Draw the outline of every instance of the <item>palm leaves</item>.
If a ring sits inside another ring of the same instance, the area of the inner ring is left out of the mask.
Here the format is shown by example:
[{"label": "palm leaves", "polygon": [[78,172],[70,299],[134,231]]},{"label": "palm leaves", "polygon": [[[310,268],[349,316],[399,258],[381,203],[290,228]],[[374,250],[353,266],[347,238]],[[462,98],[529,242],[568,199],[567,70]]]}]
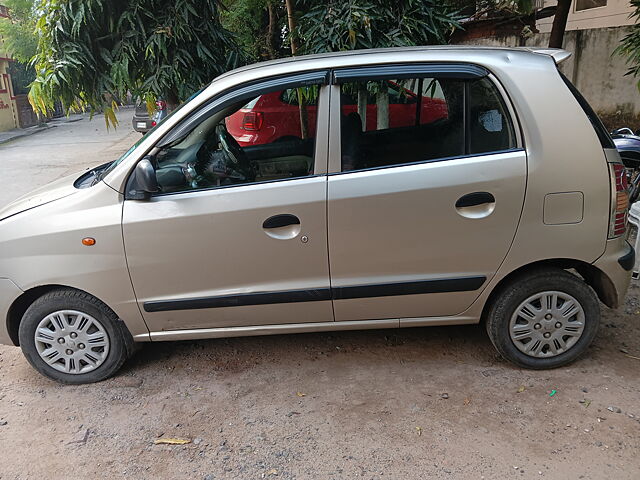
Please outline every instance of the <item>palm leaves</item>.
[{"label": "palm leaves", "polygon": [[439,44],[446,44],[448,34],[459,25],[455,12],[448,3],[431,0],[399,0],[391,2],[384,0],[330,0],[326,1],[302,0],[301,5],[308,10],[300,19],[299,33],[302,49],[308,53],[349,50],[363,48],[376,48],[397,46]]},{"label": "palm leaves", "polygon": [[243,62],[244,57],[237,47],[232,34],[220,25],[218,2],[206,0],[135,0],[127,2],[116,2],[105,0],[38,0],[37,8],[40,15],[36,27],[39,37],[38,47],[34,60],[37,76],[31,88],[29,97],[35,110],[41,113],[51,111],[55,100],[60,99],[66,110],[87,109],[104,112],[107,125],[116,124],[114,111],[118,100],[125,97],[128,92],[150,101],[160,95],[177,101],[187,97],[221,73]]}]

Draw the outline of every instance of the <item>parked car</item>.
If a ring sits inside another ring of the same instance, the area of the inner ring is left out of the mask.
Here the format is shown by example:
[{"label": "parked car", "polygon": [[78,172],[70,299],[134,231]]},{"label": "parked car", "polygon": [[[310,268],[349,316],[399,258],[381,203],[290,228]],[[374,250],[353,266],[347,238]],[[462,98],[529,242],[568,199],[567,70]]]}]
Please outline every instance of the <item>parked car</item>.
[{"label": "parked car", "polygon": [[[640,137],[639,132],[634,133],[629,127],[622,127],[611,132],[614,143],[627,170],[627,179],[629,194],[630,211],[629,212],[629,232],[626,240],[635,248],[636,252],[640,246],[640,237],[638,237],[638,228],[640,228],[640,202],[638,202],[640,195]],[[640,263],[637,257],[632,272],[632,278],[636,279],[640,277]]]},{"label": "parked car", "polygon": [[160,121],[168,115],[168,111],[166,102],[162,100],[155,101],[156,108],[150,115],[146,104],[144,101],[139,101],[136,106],[132,121],[133,129],[138,132],[145,134],[152,128],[156,126]]},{"label": "parked car", "polygon": [[[241,68],[220,76],[192,100],[182,105],[119,159],[78,176],[66,177],[19,200],[0,210],[0,342],[20,346],[30,364],[49,378],[68,383],[96,382],[116,373],[139,342],[320,331],[482,323],[500,354],[518,366],[537,369],[563,366],[583,354],[597,333],[601,302],[616,309],[627,291],[635,253],[626,240],[628,205],[624,168],[610,136],[582,96],[558,70],[556,63],[570,55],[563,50],[518,48],[414,47],[339,53],[280,60]],[[264,112],[257,141],[237,140],[233,134],[240,110],[246,128],[246,114]],[[295,136],[296,123],[285,118],[306,115],[306,133]],[[276,103],[275,114],[255,108],[263,98]],[[279,101],[294,94],[305,98],[291,109]],[[397,86],[405,104],[394,101],[387,81]]]},{"label": "parked car", "polygon": [[[300,139],[304,136],[301,129],[301,119],[299,111],[301,103],[307,114],[307,128],[312,132],[316,130],[317,96],[312,97],[311,102],[300,101],[295,88],[268,93],[258,96],[238,111],[226,118],[226,127],[228,131],[242,147],[268,143],[283,139]],[[416,114],[416,104],[420,102],[423,122],[432,122],[440,118],[447,118],[446,103],[443,99],[420,95],[387,79],[384,83],[389,93],[389,127],[411,126],[415,122]],[[376,128],[378,106],[375,99],[369,93],[366,104],[366,129],[371,130]],[[342,101],[342,109],[344,114],[358,113],[357,95],[344,94]]]}]

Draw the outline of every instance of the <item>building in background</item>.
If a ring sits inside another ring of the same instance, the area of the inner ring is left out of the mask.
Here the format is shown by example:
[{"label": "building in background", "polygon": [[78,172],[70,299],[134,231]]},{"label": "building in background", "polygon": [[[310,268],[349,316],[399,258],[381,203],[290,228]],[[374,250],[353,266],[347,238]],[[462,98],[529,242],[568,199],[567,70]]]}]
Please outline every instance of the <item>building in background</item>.
[{"label": "building in background", "polygon": [[[638,89],[638,79],[625,75],[628,69],[624,58],[613,53],[633,23],[629,16],[634,10],[629,1],[619,0],[573,0],[564,38],[564,48],[574,54],[559,67],[584,95],[610,128],[627,125],[635,129],[640,128],[640,93]],[[553,0],[536,0],[534,14],[526,16],[472,18],[465,26],[465,31],[454,37],[454,43],[505,46],[547,46],[557,2]]]},{"label": "building in background", "polygon": [[[592,29],[627,26],[633,24],[633,20],[628,17],[634,10],[628,0],[573,0],[567,23],[567,31]],[[538,30],[542,33],[550,33],[553,21],[553,17],[550,17],[538,20],[537,25]],[[558,2],[551,0],[536,0],[536,6],[540,9],[555,6]]]},{"label": "building in background", "polygon": [[[2,39],[0,37],[0,132],[18,127],[17,110],[10,77],[8,71],[9,63],[11,59],[8,54],[4,51]],[[0,17],[8,18],[8,12],[5,6],[0,5]]]}]

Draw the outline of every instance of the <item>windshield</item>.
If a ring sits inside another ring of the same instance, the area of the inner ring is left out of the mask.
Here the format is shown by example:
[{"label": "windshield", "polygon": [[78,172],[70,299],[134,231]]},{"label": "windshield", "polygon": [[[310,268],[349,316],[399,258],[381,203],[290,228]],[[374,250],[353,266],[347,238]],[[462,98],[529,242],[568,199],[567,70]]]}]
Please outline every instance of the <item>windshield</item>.
[{"label": "windshield", "polygon": [[118,165],[128,157],[139,145],[145,138],[143,137],[133,145],[123,154],[116,160],[112,162],[107,168],[102,171],[100,175],[97,179],[98,180],[102,178],[109,173]]},{"label": "windshield", "polygon": [[[107,175],[117,166],[129,156],[139,145],[144,139],[146,135],[139,140],[128,150],[116,160],[112,162],[109,166],[100,173],[98,180],[102,179]],[[149,132],[152,131],[172,116],[181,109],[193,99],[203,91],[203,88],[189,97],[186,101],[181,104],[175,109],[154,126]]]}]

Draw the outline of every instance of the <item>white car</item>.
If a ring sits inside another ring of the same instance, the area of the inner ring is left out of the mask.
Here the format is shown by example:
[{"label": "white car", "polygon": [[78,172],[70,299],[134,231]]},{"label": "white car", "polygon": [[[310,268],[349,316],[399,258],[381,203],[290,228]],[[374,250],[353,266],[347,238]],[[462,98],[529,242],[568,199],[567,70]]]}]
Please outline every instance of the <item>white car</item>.
[{"label": "white car", "polygon": [[[319,331],[485,323],[492,342],[504,357],[525,368],[549,368],[564,365],[583,353],[596,335],[600,316],[598,297],[607,307],[617,308],[626,293],[634,261],[634,250],[626,241],[628,199],[624,169],[610,137],[586,101],[559,72],[555,63],[568,56],[567,51],[446,46],[346,52],[278,60],[241,68],[218,77],[209,87],[178,109],[116,161],[92,171],[60,180],[0,210],[0,342],[20,346],[29,362],[44,375],[67,384],[99,381],[115,373],[139,342]],[[277,91],[289,110],[288,136],[242,147],[227,129],[227,119],[245,107],[238,128],[248,131],[275,126],[272,110],[257,111],[255,99]]]}]

